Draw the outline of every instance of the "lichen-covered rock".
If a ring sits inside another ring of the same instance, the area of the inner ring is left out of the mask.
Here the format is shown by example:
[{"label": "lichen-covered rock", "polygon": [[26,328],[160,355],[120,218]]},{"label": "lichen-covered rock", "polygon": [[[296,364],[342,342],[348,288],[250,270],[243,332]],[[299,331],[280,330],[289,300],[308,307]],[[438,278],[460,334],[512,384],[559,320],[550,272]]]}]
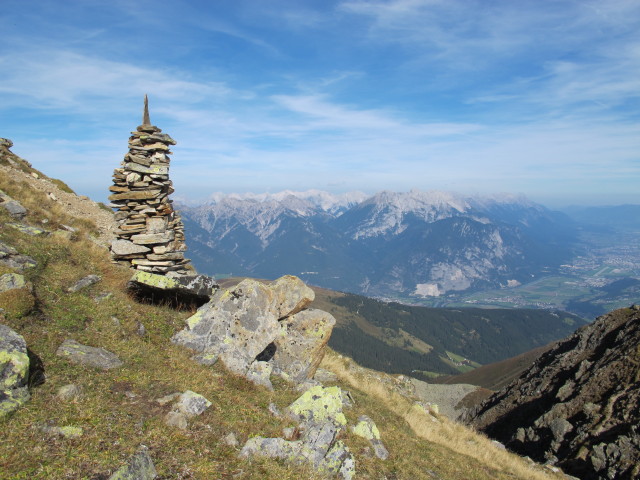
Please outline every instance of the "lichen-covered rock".
[{"label": "lichen-covered rock", "polygon": [[4,243],[0,242],[0,264],[15,270],[21,272],[28,268],[36,267],[36,261],[32,258],[28,256],[19,254],[16,249]]},{"label": "lichen-covered rock", "polygon": [[379,431],[375,423],[367,415],[363,415],[358,418],[358,423],[352,427],[352,432],[357,435],[366,439],[370,442],[374,450],[375,455],[382,460],[386,460],[388,457],[388,452],[381,440]]},{"label": "lichen-covered rock", "polygon": [[315,292],[304,283],[300,278],[290,275],[285,275],[272,282],[269,286],[273,292],[275,300],[276,316],[280,319],[299,312],[308,306],[315,298]]},{"label": "lichen-covered rock", "polygon": [[123,466],[110,476],[108,480],[154,480],[157,476],[157,472],[146,447],[142,446],[134,456],[129,460],[128,464]]},{"label": "lichen-covered rock", "polygon": [[29,394],[27,386],[30,365],[26,343],[23,337],[5,325],[0,324],[0,417],[7,415],[21,406],[29,399]]},{"label": "lichen-covered rock", "polygon": [[316,309],[307,309],[294,314],[281,321],[281,333],[274,341],[276,348],[273,358],[274,369],[287,373],[293,381],[300,382],[312,378],[324,355],[326,345],[330,337],[336,321],[332,315],[324,311]]},{"label": "lichen-covered rock", "polygon": [[73,363],[91,366],[105,370],[122,366],[123,362],[114,354],[102,348],[94,347],[83,345],[72,339],[66,339],[56,351],[56,355],[66,358]]},{"label": "lichen-covered rock", "polygon": [[[269,363],[277,374],[290,381],[301,383],[312,377],[321,359],[335,321],[330,314],[317,310],[302,310],[314,299],[314,292],[295,276],[284,276],[268,285],[251,279],[246,279],[231,289],[217,294],[186,321],[188,327],[171,338],[173,342],[199,352],[193,359],[200,363],[211,364],[220,359],[231,372],[247,376],[251,380],[269,387],[270,382],[265,375],[258,375],[258,371],[249,371],[249,367],[256,361]],[[260,372],[264,373],[266,366],[260,366]]]},{"label": "lichen-covered rock", "polygon": [[355,476],[356,471],[355,466],[355,460],[348,448],[341,440],[337,440],[328,451],[320,468],[321,471],[325,471],[329,473],[335,473],[343,480],[352,480]]},{"label": "lichen-covered rock", "polygon": [[137,270],[128,283],[128,288],[145,295],[157,294],[160,293],[166,296],[177,295],[186,300],[192,300],[197,301],[199,305],[209,300],[213,293],[218,289],[218,285],[214,279],[205,275],[196,274],[190,275],[162,275],[141,270]]},{"label": "lichen-covered rock", "polygon": [[319,472],[327,474],[337,475],[344,480],[351,480],[355,473],[355,462],[352,455],[342,441],[336,439],[339,429],[329,421],[324,423],[308,425],[302,438],[298,440],[289,441],[282,438],[275,438],[253,437],[248,440],[239,453],[239,457],[247,459],[257,456],[276,458],[292,464],[308,463]]},{"label": "lichen-covered rock", "polygon": [[27,283],[23,275],[14,273],[8,273],[0,276],[0,293],[11,290],[19,289],[27,287]]},{"label": "lichen-covered rock", "polygon": [[38,228],[20,223],[13,222],[9,222],[5,224],[25,234],[32,236],[42,236],[47,235],[51,232]]},{"label": "lichen-covered rock", "polygon": [[321,424],[328,421],[337,426],[342,427],[346,426],[347,422],[342,409],[344,404],[348,401],[346,393],[337,386],[330,387],[318,386],[314,386],[308,390],[288,407],[288,412],[292,418],[302,422]]},{"label": "lichen-covered rock", "polygon": [[191,317],[187,320],[187,328],[174,336],[172,342],[200,352],[206,351],[210,354],[219,354],[220,358],[232,372],[244,375],[253,361],[275,338],[279,331],[278,319],[274,313],[274,294],[270,288],[258,281],[247,279],[202,307]]}]

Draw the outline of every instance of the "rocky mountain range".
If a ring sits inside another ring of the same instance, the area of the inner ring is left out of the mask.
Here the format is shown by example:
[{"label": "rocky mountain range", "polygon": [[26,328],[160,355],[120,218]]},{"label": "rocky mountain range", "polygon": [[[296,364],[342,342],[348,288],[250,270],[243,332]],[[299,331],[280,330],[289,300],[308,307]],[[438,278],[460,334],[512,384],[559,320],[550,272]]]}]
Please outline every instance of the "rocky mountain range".
[{"label": "rocky mountain range", "polygon": [[215,195],[205,204],[198,206],[179,206],[186,227],[190,256],[199,270],[211,274],[225,273],[270,278],[291,272],[315,285],[374,296],[394,296],[435,297],[451,292],[515,285],[555,269],[570,257],[576,229],[566,215],[552,211],[525,198],[508,195],[488,197],[469,196],[437,191],[381,192],[369,197],[361,193],[333,196],[325,192],[310,191],[255,195]]},{"label": "rocky mountain range", "polygon": [[582,328],[544,353],[518,378],[489,398],[467,417],[467,421],[519,454],[529,456],[535,460],[555,465],[583,480],[602,479],[637,479],[640,475],[640,433],[638,429],[640,406],[640,306],[620,309],[598,318],[595,322]]}]

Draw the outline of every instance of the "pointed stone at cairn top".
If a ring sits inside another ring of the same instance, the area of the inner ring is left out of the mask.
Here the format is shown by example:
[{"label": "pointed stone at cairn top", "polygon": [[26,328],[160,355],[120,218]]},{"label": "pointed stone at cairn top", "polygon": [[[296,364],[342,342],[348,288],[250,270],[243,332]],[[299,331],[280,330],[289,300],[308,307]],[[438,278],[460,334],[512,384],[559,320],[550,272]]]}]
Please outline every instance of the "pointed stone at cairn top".
[{"label": "pointed stone at cairn top", "polygon": [[145,93],[144,102],[144,109],[142,125],[151,125],[148,107],[148,98],[146,94]]}]

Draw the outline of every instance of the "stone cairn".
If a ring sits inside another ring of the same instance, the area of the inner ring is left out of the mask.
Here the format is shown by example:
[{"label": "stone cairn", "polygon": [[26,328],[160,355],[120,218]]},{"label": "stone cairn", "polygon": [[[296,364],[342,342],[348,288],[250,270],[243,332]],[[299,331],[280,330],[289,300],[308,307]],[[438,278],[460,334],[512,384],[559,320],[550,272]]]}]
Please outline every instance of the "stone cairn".
[{"label": "stone cairn", "polygon": [[114,169],[113,180],[114,184],[109,189],[113,194],[109,196],[110,206],[118,210],[115,217],[118,227],[115,232],[117,239],[111,244],[111,252],[115,262],[124,264],[138,270],[164,275],[170,272],[181,275],[192,273],[189,259],[184,258],[185,244],[184,227],[178,212],[174,210],[169,196],[174,190],[169,176],[170,146],[177,144],[169,135],[161,133],[161,129],[150,124],[147,96],[145,94],[143,121],[132,134],[128,142],[129,150],[119,168]]}]

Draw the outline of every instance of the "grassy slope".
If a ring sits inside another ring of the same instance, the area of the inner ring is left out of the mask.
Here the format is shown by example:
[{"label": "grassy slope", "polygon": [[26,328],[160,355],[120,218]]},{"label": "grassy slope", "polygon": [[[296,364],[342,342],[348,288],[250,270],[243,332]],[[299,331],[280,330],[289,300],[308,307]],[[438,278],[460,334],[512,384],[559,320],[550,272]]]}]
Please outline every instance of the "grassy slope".
[{"label": "grassy slope", "polygon": [[[300,395],[287,385],[276,381],[273,393],[226,372],[222,366],[206,367],[195,364],[186,350],[173,346],[168,339],[181,328],[191,312],[135,303],[124,289],[131,272],[110,263],[107,251],[87,238],[96,230],[87,222],[78,222],[53,206],[42,193],[30,191],[21,182],[1,177],[0,188],[30,209],[27,222],[37,224],[46,219],[49,230],[64,222],[80,229],[71,239],[27,236],[7,226],[10,217],[0,208],[0,240],[37,259],[38,267],[25,272],[33,287],[33,295],[21,292],[0,298],[0,307],[5,309],[4,322],[24,336],[31,351],[40,358],[45,368],[46,382],[32,389],[32,400],[9,417],[0,419],[0,479],[104,479],[131,456],[141,443],[147,445],[162,479],[274,478],[283,479],[316,478],[305,466],[289,466],[275,460],[239,461],[236,449],[220,443],[223,436],[234,431],[242,444],[251,435],[276,436],[292,422],[271,416],[266,409],[271,401],[283,408]],[[345,412],[351,425],[362,413],[371,416],[378,425],[392,457],[384,463],[366,454],[367,442],[347,432],[344,440],[355,454],[359,478],[429,478],[431,472],[443,479],[467,479],[550,478],[517,457],[492,448],[487,440],[459,426],[413,411],[410,400],[397,398],[383,387],[352,374],[345,361],[330,353],[324,365],[340,374],[339,384],[353,392],[357,405]],[[163,417],[167,410],[153,401],[165,395],[189,389],[201,393],[214,404],[184,432],[164,425]],[[126,363],[122,368],[105,371],[74,365],[54,354],[65,337],[113,351]],[[76,440],[49,437],[40,430],[40,425],[75,426],[83,428],[83,436]],[[56,398],[57,389],[71,382],[82,386],[84,395],[75,401],[63,402]],[[85,275],[95,273],[103,277],[99,284],[69,295],[64,290]],[[108,291],[112,296],[98,303],[93,297]],[[137,336],[138,321],[146,327],[147,335]]]}]

